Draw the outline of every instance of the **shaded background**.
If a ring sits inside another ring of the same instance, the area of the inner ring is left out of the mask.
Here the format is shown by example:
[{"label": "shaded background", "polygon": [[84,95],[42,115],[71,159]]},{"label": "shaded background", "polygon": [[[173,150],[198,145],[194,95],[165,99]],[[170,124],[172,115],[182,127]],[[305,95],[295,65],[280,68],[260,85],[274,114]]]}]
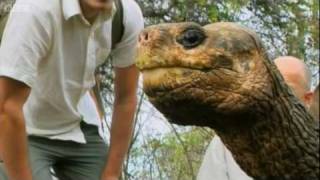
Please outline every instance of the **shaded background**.
[{"label": "shaded background", "polygon": [[[257,32],[262,39],[268,51],[270,58],[274,59],[279,56],[284,55],[289,55],[297,57],[304,60],[311,69],[313,74],[313,87],[319,83],[319,0],[313,0],[197,0],[136,0],[139,4],[144,14],[146,26],[160,23],[193,21],[203,25],[210,23],[224,21],[229,21],[238,23],[248,27]],[[204,128],[175,126],[168,123],[148,102],[140,87],[139,92],[139,103],[136,116],[134,137],[130,148],[129,155],[126,160],[122,175],[124,180],[195,180],[196,175],[206,149],[214,134],[212,130]],[[98,70],[103,80],[102,86],[104,98],[104,104],[107,114],[105,121],[110,125],[111,117],[111,110],[113,99],[113,76],[111,64],[107,63]],[[0,18],[5,12],[9,11],[14,0],[0,0]],[[108,138],[109,129],[107,128],[107,137]]]}]

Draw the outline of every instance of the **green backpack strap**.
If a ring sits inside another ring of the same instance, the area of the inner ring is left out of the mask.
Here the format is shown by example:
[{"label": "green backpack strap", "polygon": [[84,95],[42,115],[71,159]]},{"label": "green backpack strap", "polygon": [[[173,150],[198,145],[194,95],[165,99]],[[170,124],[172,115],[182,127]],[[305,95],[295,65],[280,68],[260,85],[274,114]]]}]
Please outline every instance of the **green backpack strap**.
[{"label": "green backpack strap", "polygon": [[5,27],[7,20],[9,16],[10,11],[12,8],[16,0],[0,0],[0,7],[1,5],[0,10],[0,43],[1,41],[1,40]]},{"label": "green backpack strap", "polygon": [[[123,15],[123,6],[121,0],[114,0],[115,5],[117,10],[113,17],[112,24],[112,50],[115,48],[116,44],[120,42],[122,38],[124,32]],[[98,76],[98,74],[95,75],[96,84],[92,89],[96,99],[99,112],[104,116],[106,115],[101,94],[101,89],[102,91],[101,84],[101,80]]]},{"label": "green backpack strap", "polygon": [[116,45],[116,44],[120,42],[124,32],[123,17],[123,6],[121,0],[114,0],[116,7],[117,10],[113,18],[112,25],[112,49],[114,49]]},{"label": "green backpack strap", "polygon": [[0,44],[1,42],[1,41],[4,29],[9,15],[9,13],[5,15],[0,17]]}]

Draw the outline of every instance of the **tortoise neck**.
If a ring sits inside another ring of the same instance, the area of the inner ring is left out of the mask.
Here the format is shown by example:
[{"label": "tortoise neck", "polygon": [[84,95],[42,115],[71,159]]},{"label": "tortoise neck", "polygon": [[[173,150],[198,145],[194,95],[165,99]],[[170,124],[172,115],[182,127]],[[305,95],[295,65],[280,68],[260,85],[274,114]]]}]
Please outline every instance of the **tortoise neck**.
[{"label": "tortoise neck", "polygon": [[[312,179],[319,176],[319,145],[318,141],[319,129],[319,121],[315,121],[311,115],[300,101],[296,98],[280,76],[278,70],[273,68],[273,64],[266,64],[270,75],[270,79],[273,86],[271,96],[272,101],[262,102],[247,116],[249,121],[248,126],[226,128],[216,131],[222,140],[230,150],[241,167],[252,177],[263,177],[270,178],[270,176],[287,177],[290,179],[295,179],[299,177],[309,177]],[[241,117],[244,122],[246,117]]]}]

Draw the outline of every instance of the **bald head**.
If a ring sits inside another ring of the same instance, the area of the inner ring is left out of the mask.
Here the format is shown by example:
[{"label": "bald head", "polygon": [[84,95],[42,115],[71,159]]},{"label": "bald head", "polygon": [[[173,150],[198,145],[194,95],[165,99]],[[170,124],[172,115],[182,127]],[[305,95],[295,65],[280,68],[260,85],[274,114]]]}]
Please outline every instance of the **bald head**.
[{"label": "bald head", "polygon": [[289,56],[284,56],[276,59],[274,61],[279,70],[287,84],[288,84],[298,98],[308,107],[310,106],[310,103],[312,99],[311,84],[311,73],[309,69],[305,63],[301,60],[297,58]]}]

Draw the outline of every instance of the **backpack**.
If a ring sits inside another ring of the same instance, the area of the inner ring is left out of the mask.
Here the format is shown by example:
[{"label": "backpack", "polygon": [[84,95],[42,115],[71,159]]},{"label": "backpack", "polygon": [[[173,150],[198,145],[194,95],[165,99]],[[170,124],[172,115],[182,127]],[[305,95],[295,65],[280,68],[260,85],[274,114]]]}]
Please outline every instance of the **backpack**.
[{"label": "backpack", "polygon": [[[124,32],[123,15],[123,9],[122,0],[114,0],[115,5],[117,10],[115,14],[114,15],[112,22],[112,43],[111,47],[112,51],[115,48],[116,44],[120,42],[122,38]],[[105,112],[103,102],[101,95],[101,81],[99,81],[96,77],[96,84],[93,88],[92,90],[94,94],[97,101],[97,104],[99,112],[101,112],[103,116],[105,116]],[[0,42],[1,44],[1,39],[9,13],[10,12],[6,13],[8,14],[0,15]],[[94,76],[97,76],[96,72]]]},{"label": "backpack", "polygon": [[[117,11],[116,12],[114,15],[112,23],[112,43],[111,50],[113,50],[115,48],[116,44],[120,42],[124,33],[123,14],[123,9],[122,0],[114,0],[114,2],[116,6]],[[102,90],[101,85],[101,81],[99,78],[95,78],[96,82],[95,86],[92,89],[93,92],[95,97],[97,106],[99,113],[102,113],[103,118],[105,118],[106,113],[104,108],[104,104],[102,98],[101,92]],[[98,77],[98,74],[96,70],[95,75],[95,77]],[[111,57],[109,55],[109,57],[107,59]]]},{"label": "backpack", "polygon": [[2,36],[6,23],[8,18],[8,14],[3,15],[5,16],[0,16],[0,44],[1,42]]}]

